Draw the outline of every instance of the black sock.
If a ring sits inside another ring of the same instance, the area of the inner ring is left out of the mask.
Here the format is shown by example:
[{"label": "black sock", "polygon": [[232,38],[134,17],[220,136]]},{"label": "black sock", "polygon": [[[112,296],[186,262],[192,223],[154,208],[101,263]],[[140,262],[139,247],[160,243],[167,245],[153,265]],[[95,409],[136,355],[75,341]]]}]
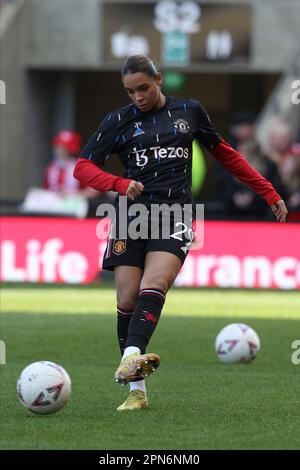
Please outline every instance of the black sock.
[{"label": "black sock", "polygon": [[136,346],[141,350],[141,354],[145,354],[146,347],[154,331],[159,320],[160,316],[165,300],[165,295],[162,290],[148,288],[140,291],[138,300],[129,326],[126,347],[131,346]]},{"label": "black sock", "polygon": [[126,345],[127,338],[128,334],[128,330],[129,324],[133,314],[133,311],[126,310],[119,306],[117,306],[117,332],[119,344],[121,355],[123,355]]}]

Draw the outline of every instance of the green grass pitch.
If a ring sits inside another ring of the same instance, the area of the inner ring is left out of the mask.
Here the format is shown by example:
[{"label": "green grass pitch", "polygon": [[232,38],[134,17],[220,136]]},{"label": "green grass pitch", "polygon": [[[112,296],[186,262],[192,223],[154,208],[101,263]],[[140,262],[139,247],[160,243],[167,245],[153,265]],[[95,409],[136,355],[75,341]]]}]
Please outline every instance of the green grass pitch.
[{"label": "green grass pitch", "polygon": [[[146,380],[150,407],[146,410],[119,413],[115,409],[126,398],[126,389],[113,382],[113,376],[120,359],[116,337],[115,290],[109,287],[33,287],[3,286],[1,292],[1,339],[5,341],[7,350],[6,365],[0,365],[1,381],[0,409],[1,425],[0,449],[93,449],[102,450],[123,449],[296,449],[300,447],[300,365],[293,365],[291,360],[293,340],[300,339],[300,293],[294,292],[172,289],[168,295],[160,322],[148,349],[161,355],[161,364],[157,372]],[[41,416],[31,414],[19,403],[16,391],[17,378],[24,367],[37,360],[49,360],[61,364],[70,374],[73,387],[70,403],[55,415]],[[230,322],[244,322],[253,327],[260,336],[262,347],[255,362],[248,365],[225,365],[220,362],[214,352],[215,337],[221,328]]]}]

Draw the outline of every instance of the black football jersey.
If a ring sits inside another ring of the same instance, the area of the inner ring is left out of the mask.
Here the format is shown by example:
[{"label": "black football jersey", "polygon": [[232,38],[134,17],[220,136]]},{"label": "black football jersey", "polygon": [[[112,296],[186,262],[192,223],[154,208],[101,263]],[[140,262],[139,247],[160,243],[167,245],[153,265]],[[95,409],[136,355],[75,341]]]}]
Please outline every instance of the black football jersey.
[{"label": "black football jersey", "polygon": [[213,127],[206,112],[197,100],[189,99],[179,99],[167,96],[165,104],[162,108],[143,113],[133,104],[122,108],[107,115],[82,150],[80,157],[88,159],[97,164],[103,165],[110,154],[117,153],[125,169],[124,177],[141,182],[144,186],[144,191],[134,202],[138,202],[159,204],[164,203],[172,204],[176,202],[181,204],[190,203],[192,199],[191,177],[192,163],[192,143],[195,138],[209,150],[218,144],[222,140]]}]

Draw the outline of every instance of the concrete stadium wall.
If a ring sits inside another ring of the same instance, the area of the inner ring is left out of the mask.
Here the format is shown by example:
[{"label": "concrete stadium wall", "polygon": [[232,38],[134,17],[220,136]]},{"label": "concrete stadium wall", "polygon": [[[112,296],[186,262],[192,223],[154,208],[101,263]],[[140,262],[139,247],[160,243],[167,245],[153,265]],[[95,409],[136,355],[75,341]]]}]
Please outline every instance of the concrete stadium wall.
[{"label": "concrete stadium wall", "polygon": [[290,64],[300,47],[300,29],[299,25],[300,15],[300,0],[255,0],[253,3],[254,10],[253,51],[253,67],[259,69],[266,71],[282,71]]},{"label": "concrete stadium wall", "polygon": [[30,9],[30,17],[28,20],[28,29],[31,33],[28,36],[26,62],[28,67],[91,67],[99,65],[100,57],[100,5],[99,0],[53,0],[49,1],[33,0],[28,0],[28,6]]},{"label": "concrete stadium wall", "polygon": [[26,35],[24,17],[24,10],[20,10],[14,18],[10,28],[6,31],[5,40],[1,40],[1,74],[0,78],[5,82],[6,88],[6,104],[0,104],[0,148],[1,152],[0,179],[0,195],[1,199],[15,199],[23,196],[27,184],[26,179],[26,156],[27,158],[25,127],[26,118],[25,103],[26,101],[25,96],[26,78],[25,73],[26,67],[24,62],[25,56],[25,39]]},{"label": "concrete stadium wall", "polygon": [[[27,65],[31,67],[51,67],[56,66],[83,68],[101,67],[101,6],[102,0],[53,0],[45,2],[38,0],[28,0],[31,10],[29,27],[30,35],[27,45]],[[276,71],[283,70],[292,59],[299,47],[300,41],[300,30],[299,26],[300,10],[300,0],[204,0],[203,3],[212,4],[251,4],[253,9],[252,58],[249,68],[255,70]],[[136,3],[144,2],[144,0],[136,0]]]}]

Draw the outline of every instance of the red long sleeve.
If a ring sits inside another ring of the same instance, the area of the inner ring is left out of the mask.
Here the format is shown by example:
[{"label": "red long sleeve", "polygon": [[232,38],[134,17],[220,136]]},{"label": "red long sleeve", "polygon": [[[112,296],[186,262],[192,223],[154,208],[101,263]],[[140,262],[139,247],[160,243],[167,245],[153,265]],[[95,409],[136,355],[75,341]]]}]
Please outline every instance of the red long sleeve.
[{"label": "red long sleeve", "polygon": [[265,199],[269,205],[276,204],[274,203],[283,198],[279,195],[275,190],[271,183],[262,176],[256,169],[252,167],[242,155],[231,147],[227,142],[222,141],[209,151],[222,165],[226,169],[232,174],[236,176],[239,180],[247,185],[251,189]]},{"label": "red long sleeve", "polygon": [[77,179],[82,183],[96,190],[101,191],[117,191],[121,195],[125,195],[131,180],[116,176],[102,170],[92,162],[84,158],[78,158],[74,171],[73,176]]}]

